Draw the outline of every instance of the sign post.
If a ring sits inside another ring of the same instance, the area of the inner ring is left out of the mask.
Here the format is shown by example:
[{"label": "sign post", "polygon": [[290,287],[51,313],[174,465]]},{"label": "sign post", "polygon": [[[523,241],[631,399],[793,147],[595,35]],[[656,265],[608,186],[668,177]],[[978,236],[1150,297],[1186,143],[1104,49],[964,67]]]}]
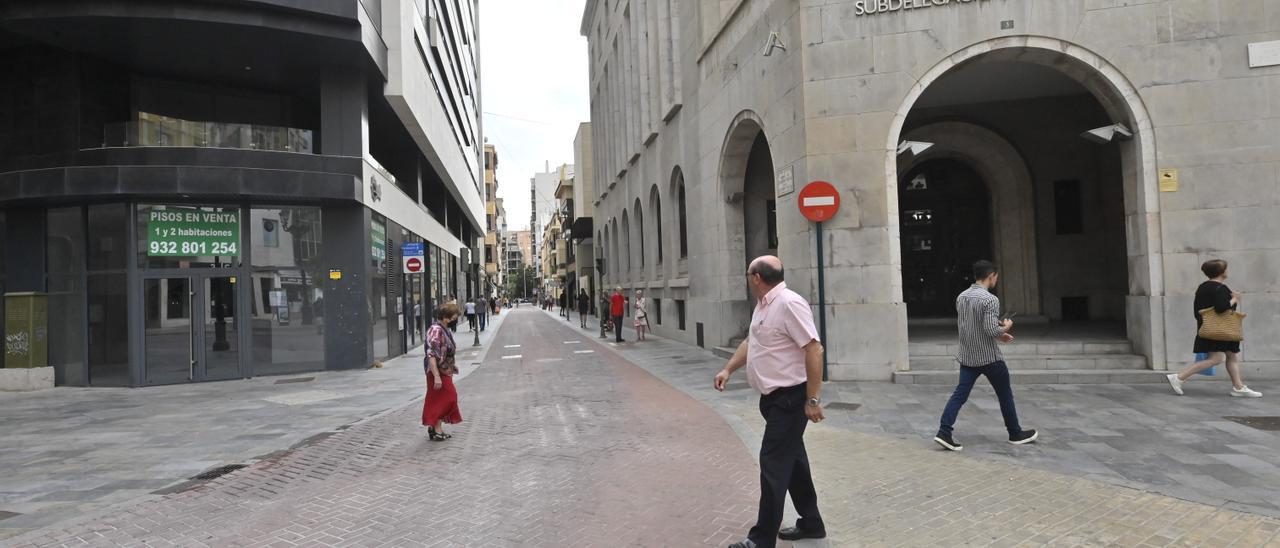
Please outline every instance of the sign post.
[{"label": "sign post", "polygon": [[407,274],[422,274],[425,270],[425,252],[423,243],[401,243],[401,249],[403,272]]},{"label": "sign post", "polygon": [[833,185],[824,181],[814,181],[805,186],[801,191],[797,200],[801,214],[807,219],[815,223],[818,284],[819,330],[821,341],[824,346],[823,359],[823,382],[828,380],[827,354],[825,348],[827,339],[826,330],[824,260],[823,222],[833,217],[839,208],[840,195]]}]

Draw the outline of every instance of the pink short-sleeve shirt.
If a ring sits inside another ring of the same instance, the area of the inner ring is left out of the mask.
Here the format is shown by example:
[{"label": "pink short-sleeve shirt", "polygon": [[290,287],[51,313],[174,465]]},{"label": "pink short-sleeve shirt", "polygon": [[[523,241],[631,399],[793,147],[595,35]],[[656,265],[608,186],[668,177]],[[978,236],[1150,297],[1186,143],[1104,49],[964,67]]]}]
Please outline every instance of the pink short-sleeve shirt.
[{"label": "pink short-sleeve shirt", "polygon": [[780,283],[759,301],[752,315],[747,357],[747,377],[750,385],[763,394],[768,394],[777,389],[791,387],[807,382],[804,346],[819,339],[814,323],[810,306],[804,298],[787,288],[785,283]]}]

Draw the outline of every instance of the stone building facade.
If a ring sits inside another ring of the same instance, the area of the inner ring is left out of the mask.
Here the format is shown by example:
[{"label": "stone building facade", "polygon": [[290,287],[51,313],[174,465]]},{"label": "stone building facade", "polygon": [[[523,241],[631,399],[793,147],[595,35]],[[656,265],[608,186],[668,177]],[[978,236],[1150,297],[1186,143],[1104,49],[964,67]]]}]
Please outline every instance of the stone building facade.
[{"label": "stone building facade", "polygon": [[[609,287],[644,288],[660,310],[655,332],[709,347],[732,345],[745,335],[751,308],[743,277],[748,259],[767,252],[781,255],[790,287],[817,301],[815,227],[798,214],[797,194],[807,181],[828,180],[841,191],[841,211],[825,225],[827,349],[835,379],[912,380],[921,354],[944,354],[924,342],[953,320],[953,297],[966,286],[968,265],[982,257],[1001,264],[1003,306],[1060,348],[1042,344],[1034,353],[1094,360],[1073,365],[1065,359],[1046,366],[1080,374],[1136,361],[1145,375],[1192,361],[1192,294],[1203,279],[1198,266],[1209,257],[1230,260],[1232,287],[1243,293],[1247,311],[1245,362],[1250,375],[1280,376],[1280,342],[1268,335],[1280,313],[1280,251],[1280,26],[1279,0],[966,0],[729,1],[588,0],[580,30],[589,43],[595,179],[595,228]],[[1095,337],[1123,342],[1126,360],[1089,355]]]}]

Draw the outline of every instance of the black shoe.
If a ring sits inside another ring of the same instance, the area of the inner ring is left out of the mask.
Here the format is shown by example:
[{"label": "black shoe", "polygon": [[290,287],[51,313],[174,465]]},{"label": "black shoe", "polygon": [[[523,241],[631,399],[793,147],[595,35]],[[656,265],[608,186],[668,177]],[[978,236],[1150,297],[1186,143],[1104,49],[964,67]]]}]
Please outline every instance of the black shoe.
[{"label": "black shoe", "polygon": [[1008,442],[1015,445],[1021,445],[1035,442],[1038,438],[1038,432],[1033,429],[1029,430],[1024,430],[1015,435],[1011,435]]},{"label": "black shoe", "polygon": [[731,544],[730,544],[728,548],[757,548],[757,546],[754,542],[749,539],[743,539],[745,540]]},{"label": "black shoe", "polygon": [[963,447],[961,443],[953,439],[951,435],[939,433],[939,434],[935,436],[934,441],[946,449],[952,451],[961,451]]},{"label": "black shoe", "polygon": [[782,540],[793,541],[803,539],[823,539],[826,535],[825,530],[803,530],[797,527],[788,527],[780,530],[777,537]]}]

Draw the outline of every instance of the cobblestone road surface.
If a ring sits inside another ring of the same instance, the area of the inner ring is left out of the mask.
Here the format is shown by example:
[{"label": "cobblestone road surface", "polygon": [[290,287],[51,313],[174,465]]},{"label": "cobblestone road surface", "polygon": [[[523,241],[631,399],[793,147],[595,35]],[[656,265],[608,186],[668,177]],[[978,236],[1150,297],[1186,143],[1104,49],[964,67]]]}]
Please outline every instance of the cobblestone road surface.
[{"label": "cobblestone road surface", "polygon": [[273,546],[680,546],[723,545],[740,536],[754,516],[757,470],[738,438],[716,413],[537,311],[514,311],[479,370],[459,384],[464,423],[452,429],[453,440],[431,443],[419,423],[420,405],[409,405],[359,424],[316,443],[246,468],[186,491],[122,508],[103,518],[13,539],[30,545]]}]

